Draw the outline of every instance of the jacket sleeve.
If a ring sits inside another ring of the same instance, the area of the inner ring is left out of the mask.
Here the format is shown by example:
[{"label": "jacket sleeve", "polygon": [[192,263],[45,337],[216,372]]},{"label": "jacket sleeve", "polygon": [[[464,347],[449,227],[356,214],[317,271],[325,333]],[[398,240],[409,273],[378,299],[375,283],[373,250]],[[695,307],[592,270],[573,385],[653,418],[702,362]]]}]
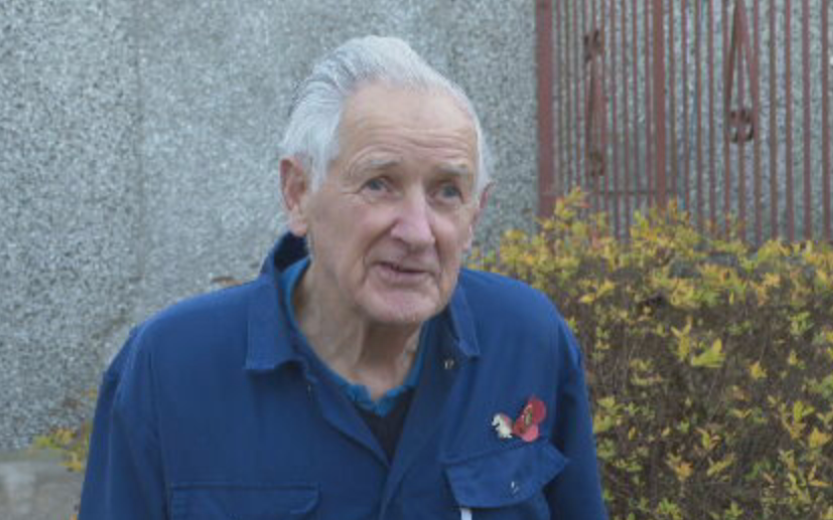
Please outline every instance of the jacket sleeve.
[{"label": "jacket sleeve", "polygon": [[555,337],[558,372],[558,394],[556,398],[556,416],[552,437],[553,444],[568,460],[568,464],[549,486],[547,495],[553,520],[603,520],[607,518],[600,482],[589,400],[585,381],[582,355],[577,342],[565,323],[559,316]]},{"label": "jacket sleeve", "polygon": [[159,438],[155,417],[152,367],[149,354],[140,347],[139,335],[134,332],[104,375],[99,392],[81,501],[79,520],[161,520],[166,518],[166,505]]}]

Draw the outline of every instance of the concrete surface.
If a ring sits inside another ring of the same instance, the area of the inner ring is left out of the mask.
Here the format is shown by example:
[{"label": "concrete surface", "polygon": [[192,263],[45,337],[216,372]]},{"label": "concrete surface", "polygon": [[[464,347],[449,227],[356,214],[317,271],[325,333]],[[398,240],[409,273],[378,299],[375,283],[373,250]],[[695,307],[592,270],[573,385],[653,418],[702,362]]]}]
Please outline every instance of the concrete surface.
[{"label": "concrete surface", "polygon": [[69,520],[76,511],[82,483],[82,476],[77,473],[71,473],[59,464],[58,458],[44,453],[34,454],[25,451],[0,454],[0,517],[4,520]]}]

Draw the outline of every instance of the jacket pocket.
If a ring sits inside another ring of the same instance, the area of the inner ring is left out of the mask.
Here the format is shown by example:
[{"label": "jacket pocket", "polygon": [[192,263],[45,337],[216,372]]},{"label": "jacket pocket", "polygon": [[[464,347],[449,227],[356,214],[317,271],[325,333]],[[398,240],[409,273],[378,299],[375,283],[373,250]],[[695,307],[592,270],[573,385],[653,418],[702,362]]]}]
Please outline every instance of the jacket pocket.
[{"label": "jacket pocket", "polygon": [[312,520],[318,517],[316,512],[320,493],[315,485],[308,484],[275,485],[261,484],[248,485],[232,483],[194,483],[174,486],[171,497],[171,520]]},{"label": "jacket pocket", "polygon": [[[529,444],[517,444],[502,450],[448,463],[445,470],[457,506],[475,511],[474,518],[523,518],[527,519],[550,518],[547,504],[543,492],[543,487],[555,477],[568,464],[568,459],[545,439]],[[483,510],[478,516],[477,510]]]}]

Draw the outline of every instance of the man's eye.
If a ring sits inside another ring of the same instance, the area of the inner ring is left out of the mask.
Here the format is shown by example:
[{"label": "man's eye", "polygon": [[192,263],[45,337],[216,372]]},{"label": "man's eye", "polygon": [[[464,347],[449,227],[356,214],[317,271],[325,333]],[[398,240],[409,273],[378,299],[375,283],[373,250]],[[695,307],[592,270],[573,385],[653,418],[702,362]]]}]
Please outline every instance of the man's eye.
[{"label": "man's eye", "polygon": [[364,189],[371,191],[376,192],[382,191],[386,189],[386,184],[383,180],[378,178],[368,180],[363,186],[363,190]]},{"label": "man's eye", "polygon": [[439,191],[439,196],[444,199],[462,199],[462,193],[460,189],[456,185],[450,184],[446,184],[441,187]]}]

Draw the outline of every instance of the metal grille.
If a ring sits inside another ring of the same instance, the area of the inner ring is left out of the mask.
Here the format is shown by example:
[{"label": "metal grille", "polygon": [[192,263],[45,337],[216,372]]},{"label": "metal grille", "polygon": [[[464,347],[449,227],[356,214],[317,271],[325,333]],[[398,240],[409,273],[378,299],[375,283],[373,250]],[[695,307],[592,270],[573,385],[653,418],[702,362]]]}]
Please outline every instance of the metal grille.
[{"label": "metal grille", "polygon": [[758,244],[769,238],[831,240],[831,92],[831,0],[537,0],[540,214],[550,214],[555,198],[580,185],[590,196],[592,209],[608,212],[616,236],[625,237],[634,212],[675,201],[701,230],[722,233],[736,228],[747,241]]}]

